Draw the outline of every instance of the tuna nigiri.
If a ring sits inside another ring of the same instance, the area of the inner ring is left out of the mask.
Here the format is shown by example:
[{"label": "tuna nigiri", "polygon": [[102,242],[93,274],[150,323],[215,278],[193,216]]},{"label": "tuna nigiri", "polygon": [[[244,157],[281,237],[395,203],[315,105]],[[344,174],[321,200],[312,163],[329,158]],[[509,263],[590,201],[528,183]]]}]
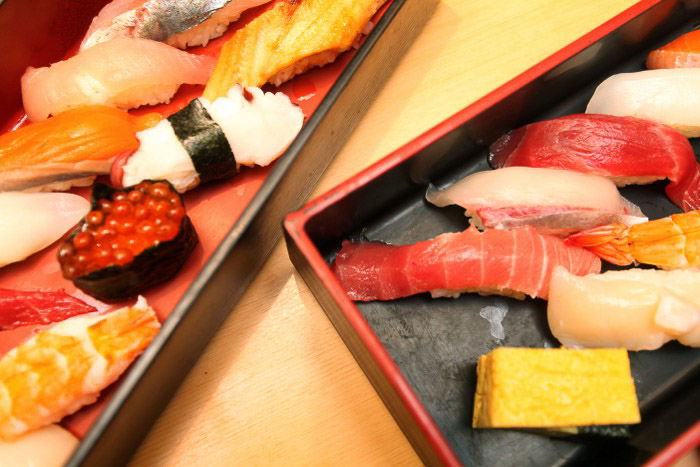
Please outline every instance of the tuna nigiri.
[{"label": "tuna nigiri", "polygon": [[669,125],[689,137],[700,136],[700,95],[697,91],[700,87],[700,68],[675,68],[642,71],[633,73],[622,73],[611,76],[598,86],[586,109],[587,113],[637,117]]},{"label": "tuna nigiri", "polygon": [[529,124],[508,133],[500,138],[490,146],[489,162],[496,168],[514,166],[559,168],[610,177],[619,187],[629,184],[644,184],[668,178],[671,183],[665,188],[669,198],[686,211],[700,208],[700,168],[692,148],[686,137],[677,131],[665,125],[638,118],[591,114],[575,114]]},{"label": "tuna nigiri", "polygon": [[549,291],[548,314],[549,325],[553,335],[566,347],[622,347],[632,350],[652,350],[675,338],[687,346],[700,347],[700,298],[697,293],[700,288],[700,270],[666,271],[643,269],[615,271],[578,277],[561,268],[556,268],[553,273]]},{"label": "tuna nigiri", "polygon": [[159,42],[143,39],[132,39],[120,38],[99,44],[73,57],[44,68],[29,68],[22,77],[22,96],[25,110],[31,121],[41,120],[71,108],[94,104],[102,104],[125,108],[130,108],[169,101],[181,84],[204,84],[209,77],[215,61],[212,57],[189,54]]},{"label": "tuna nigiri", "polygon": [[118,37],[142,38],[165,42],[179,48],[207,44],[209,40],[218,37],[224,33],[228,25],[239,18],[243,11],[268,2],[271,0],[200,0],[196,1],[186,0],[114,0],[105,6],[94,19],[80,46],[81,50]]},{"label": "tuna nigiri", "polygon": [[161,119],[159,114],[151,114],[141,117],[134,117],[116,108],[105,106],[87,106],[66,111],[46,120],[36,122],[0,136],[0,191],[35,190],[65,190],[72,186],[90,185],[96,175],[109,173],[112,163],[117,155],[137,149],[139,145],[136,132],[151,126]]},{"label": "tuna nigiri", "polygon": [[560,238],[539,234],[529,226],[508,231],[488,230],[482,233],[473,228],[457,233],[446,233],[429,240],[410,245],[395,246],[377,242],[356,243],[345,241],[333,264],[333,269],[351,299],[360,301],[389,300],[430,291],[433,297],[454,296],[467,292],[508,295],[518,298],[526,296],[547,298],[551,271],[558,264],[577,275],[599,272],[601,265],[599,258],[583,249],[567,246]]},{"label": "tuna nigiri", "polygon": [[526,225],[534,227],[541,233],[563,235],[608,223],[608,219],[616,219],[620,222],[632,224],[647,221],[640,209],[622,197],[613,183],[603,177],[564,170],[522,167],[512,167],[489,171],[478,172],[465,177],[446,189],[438,191],[431,186],[426,193],[427,200],[438,206],[456,204],[465,208],[467,215],[477,227],[506,229]]},{"label": "tuna nigiri", "polygon": [[0,194],[0,243],[3,247],[0,251],[0,267],[21,260],[46,247],[61,237],[81,220],[88,212],[90,208],[90,203],[80,196],[68,193],[35,193],[5,192]]},{"label": "tuna nigiri", "polygon": [[123,157],[116,161],[112,170],[112,183],[118,186],[131,186],[148,179],[166,179],[181,193],[209,180],[229,177],[236,174],[240,165],[251,166],[266,166],[282,154],[300,131],[304,118],[301,109],[292,103],[285,94],[267,92],[251,87],[244,89],[238,84],[231,88],[226,96],[218,98],[212,102],[205,98],[195,99],[187,106],[152,128],[136,133],[141,147],[132,155]]},{"label": "tuna nigiri", "polygon": [[646,63],[647,68],[651,69],[668,68],[683,68],[700,67],[700,30],[694,30],[681,36],[669,43],[651,52],[647,58]]},{"label": "tuna nigiri", "polygon": [[366,26],[368,22],[385,0],[305,0],[301,2],[280,2],[236,32],[223,47],[215,69],[204,93],[205,97],[212,100],[225,94],[233,84],[239,83],[245,86],[261,86],[267,82],[278,85],[311,68],[333,62],[340,53],[349,49]]},{"label": "tuna nigiri", "polygon": [[73,316],[97,311],[94,307],[62,291],[23,291],[0,288],[0,330],[9,330],[21,326],[40,324],[47,324],[61,321]]},{"label": "tuna nigiri", "polygon": [[72,317],[41,332],[6,354],[0,362],[0,439],[13,439],[27,432],[57,421],[96,400],[101,390],[116,380],[151,341],[160,329],[160,325],[153,309],[148,306],[144,299],[140,298],[135,305],[119,309],[105,314],[93,313]]}]

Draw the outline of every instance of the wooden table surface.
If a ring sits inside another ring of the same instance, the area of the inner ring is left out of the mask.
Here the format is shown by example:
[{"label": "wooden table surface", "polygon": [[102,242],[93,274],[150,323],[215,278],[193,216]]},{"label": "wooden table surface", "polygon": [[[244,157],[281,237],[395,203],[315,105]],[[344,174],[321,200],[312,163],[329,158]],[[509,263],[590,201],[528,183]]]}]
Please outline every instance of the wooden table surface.
[{"label": "wooden table surface", "polygon": [[[135,466],[178,465],[417,465],[421,462],[288,259],[284,244],[280,244],[202,356],[131,462]],[[313,196],[321,194],[572,41],[633,4],[636,0],[442,0],[438,7],[319,184]]]}]

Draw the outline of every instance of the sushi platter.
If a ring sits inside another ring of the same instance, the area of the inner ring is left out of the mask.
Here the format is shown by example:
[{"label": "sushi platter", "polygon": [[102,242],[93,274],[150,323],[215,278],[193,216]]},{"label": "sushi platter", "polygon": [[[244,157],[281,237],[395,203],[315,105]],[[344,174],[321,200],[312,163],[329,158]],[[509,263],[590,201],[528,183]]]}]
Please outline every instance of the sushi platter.
[{"label": "sushi platter", "polygon": [[[122,207],[136,216],[140,201],[153,195],[153,205],[167,198],[171,209],[190,217],[177,215],[172,227],[182,226],[172,241],[183,235],[189,239],[185,243],[155,242],[171,250],[185,252],[183,262],[173,267],[177,274],[170,282],[156,283],[170,274],[157,267],[165,263],[156,256],[148,260],[155,269],[139,264],[144,296],[156,312],[159,330],[141,356],[117,382],[104,392],[97,402],[63,419],[62,425],[82,440],[68,464],[120,465],[125,463],[220,325],[255,275],[282,234],[278,227],[282,216],[305,198],[366,109],[366,97],[381,86],[397,58],[416,32],[427,7],[420,2],[394,1],[372,2],[371,27],[358,23],[363,32],[350,49],[329,64],[289,79],[288,71],[278,88],[269,85],[262,90],[238,87],[234,97],[242,105],[264,102],[278,90],[275,100],[294,107],[292,120],[300,124],[284,147],[271,150],[283,154],[274,165],[241,169],[232,180],[214,181],[185,195],[181,193],[207,178],[200,172],[196,183],[151,185],[147,182],[127,182],[127,164],[114,162],[117,172],[92,172],[104,174],[92,193],[91,211],[83,227],[26,260],[6,266],[0,272],[0,287],[9,290],[40,290],[39,296],[20,296],[25,301],[65,300],[58,288],[101,312],[123,305],[124,314],[146,309],[140,299],[135,306],[132,291],[115,293],[119,279],[104,273],[116,267],[95,268],[100,252],[92,246],[87,248],[94,264],[86,269],[75,269],[82,251],[76,246],[87,233],[96,239],[100,234],[90,226],[110,222],[111,203],[127,203]],[[42,12],[32,16],[25,1],[10,0],[0,3],[0,23],[9,25],[0,32],[3,45],[16,44],[19,51],[27,38],[36,54],[12,55],[2,79],[3,88],[13,90],[3,94],[0,109],[0,127],[4,136],[49,122],[60,124],[63,114],[75,121],[82,108],[63,110],[56,102],[37,100],[22,110],[19,79],[27,66],[42,67],[76,54],[91,21],[108,2],[101,0],[86,2],[34,2],[31,8]],[[100,115],[85,118],[86,124],[150,130],[154,111],[168,117],[159,121],[177,136],[185,130],[177,122],[195,115],[213,122],[214,105],[207,111],[199,99],[204,87],[186,83],[168,104],[143,106],[129,115],[110,107],[99,111]],[[281,9],[287,15],[295,11],[296,2],[257,2],[217,39],[190,49],[193,75],[207,71],[213,73],[214,62],[224,44],[258,18]],[[1,331],[0,355],[14,355],[11,350],[30,337],[45,329],[36,325]],[[51,188],[84,176],[78,172],[47,179],[36,178],[12,179],[6,189]],[[224,174],[233,175],[244,162],[236,155],[234,168],[216,165],[208,171],[215,179]],[[387,31],[403,40],[394,47],[374,47]],[[80,186],[71,190],[79,198],[90,198],[92,187]],[[86,52],[121,41],[149,41],[137,39],[118,39],[90,45]],[[129,49],[125,42],[113,52],[93,53],[91,61]],[[206,147],[205,156],[213,153],[211,139],[203,139],[191,144]],[[215,86],[208,96],[220,103],[225,100]],[[372,76],[371,85],[357,84],[355,77]],[[121,193],[109,185],[136,185]],[[149,314],[143,329],[156,326]],[[32,123],[27,123],[24,110],[31,114]],[[245,151],[228,148],[243,157]],[[34,80],[30,90],[41,85]],[[144,49],[134,55],[148,55]],[[126,229],[129,219],[120,221]],[[149,145],[143,140],[140,151]],[[191,83],[204,83],[196,77]],[[35,28],[43,33],[30,34]]]},{"label": "sushi platter", "polygon": [[[421,458],[429,465],[579,465],[593,462],[614,465],[638,464],[666,446],[700,419],[700,396],[695,389],[700,377],[700,349],[684,337],[678,338],[686,347],[663,336],[655,349],[628,352],[642,423],[632,426],[630,436],[623,439],[549,437],[527,431],[472,429],[471,419],[477,385],[476,362],[499,347],[557,348],[566,339],[547,323],[547,301],[522,297],[546,296],[546,290],[520,289],[519,299],[465,292],[454,298],[454,291],[475,289],[469,281],[448,287],[429,285],[416,289],[408,282],[382,283],[373,272],[380,269],[371,257],[375,255],[397,270],[406,244],[418,251],[451,251],[453,239],[479,236],[483,246],[493,238],[492,254],[508,240],[506,235],[471,230],[463,208],[439,201],[437,194],[472,177],[475,193],[496,192],[486,182],[479,186],[474,174],[489,170],[489,149],[511,147],[498,139],[509,133],[519,144],[521,132],[508,133],[530,123],[583,113],[596,88],[612,74],[643,71],[648,54],[700,25],[700,9],[691,2],[642,1],[440,124],[286,218],[284,226],[290,258]],[[639,208],[651,220],[699,209],[690,189],[679,195],[673,183],[657,182],[620,188],[621,195]],[[690,153],[690,164],[695,168],[698,151],[697,139],[678,139]],[[431,261],[414,263],[417,277],[429,284]],[[541,175],[529,175],[529,184],[547,184]],[[639,215],[627,205],[614,215]],[[657,265],[638,254],[630,261]],[[589,202],[606,189],[590,189]],[[518,290],[511,275],[505,288]],[[502,179],[503,186],[528,184]],[[648,223],[640,220],[634,229],[643,230]],[[490,218],[480,213],[480,222],[486,225]],[[620,268],[607,265],[602,269],[613,271]],[[670,163],[660,163],[660,170],[666,170]],[[653,272],[639,270],[640,277]]]}]

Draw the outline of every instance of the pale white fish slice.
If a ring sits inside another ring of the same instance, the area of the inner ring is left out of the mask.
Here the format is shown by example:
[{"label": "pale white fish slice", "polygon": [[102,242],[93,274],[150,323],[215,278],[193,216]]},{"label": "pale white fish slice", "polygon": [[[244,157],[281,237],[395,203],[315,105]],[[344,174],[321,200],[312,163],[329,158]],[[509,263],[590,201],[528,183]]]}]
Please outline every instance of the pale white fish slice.
[{"label": "pale white fish slice", "polygon": [[88,212],[90,208],[90,203],[80,196],[68,193],[45,193],[1,192],[0,197],[0,242],[3,246],[0,250],[0,267],[21,260],[48,246],[60,238],[83,218]]},{"label": "pale white fish slice", "polygon": [[15,467],[59,467],[64,465],[78,444],[77,438],[60,426],[52,424],[30,432],[12,441],[0,440],[0,460],[12,460],[11,464]]}]

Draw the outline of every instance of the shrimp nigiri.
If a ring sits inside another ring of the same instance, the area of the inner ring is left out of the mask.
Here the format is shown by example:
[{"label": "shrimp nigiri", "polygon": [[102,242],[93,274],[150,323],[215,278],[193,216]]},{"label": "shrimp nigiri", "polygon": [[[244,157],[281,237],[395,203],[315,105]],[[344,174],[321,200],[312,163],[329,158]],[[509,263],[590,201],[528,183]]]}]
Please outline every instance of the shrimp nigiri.
[{"label": "shrimp nigiri", "polygon": [[565,347],[623,347],[629,350],[652,350],[675,338],[687,346],[700,347],[700,298],[696,292],[700,287],[700,271],[692,270],[665,271],[646,269],[634,269],[593,274],[578,277],[561,268],[556,268],[552,275],[548,304],[548,323],[553,334]]},{"label": "shrimp nigiri", "polygon": [[41,332],[6,354],[0,361],[0,439],[13,439],[27,432],[57,421],[86,405],[95,401],[102,390],[117,379],[152,340],[158,332],[160,325],[155,313],[142,297],[135,305],[119,309],[105,314],[93,313],[72,317]]},{"label": "shrimp nigiri", "polygon": [[64,190],[71,187],[91,184],[96,175],[109,173],[113,160],[120,154],[134,151],[140,145],[135,133],[153,125],[162,118],[155,112],[138,118],[125,112],[109,106],[94,105],[68,110],[46,120],[33,123],[0,136],[0,191],[39,190]]},{"label": "shrimp nigiri", "polygon": [[208,80],[216,59],[206,56],[189,54],[162,43],[145,39],[117,38],[94,46],[69,59],[41,68],[29,68],[22,77],[21,83],[24,108],[31,121],[42,120],[68,109],[93,104],[110,105],[125,109],[150,104],[156,104],[169,101],[181,84],[203,84]]},{"label": "shrimp nigiri", "polygon": [[651,52],[648,56],[646,61],[646,65],[648,69],[671,68],[681,68],[700,67],[700,30],[693,30],[681,36],[669,43]]},{"label": "shrimp nigiri", "polygon": [[618,224],[611,224],[579,232],[567,238],[566,243],[585,248],[606,260],[617,265],[629,265],[635,263],[651,264],[664,269],[700,268],[700,209],[685,213],[677,214],[629,227]]},{"label": "shrimp nigiri", "polygon": [[595,255],[580,248],[567,246],[559,237],[539,234],[531,226],[510,230],[488,230],[482,233],[473,228],[457,233],[446,233],[429,240],[409,245],[396,246],[377,242],[356,243],[345,241],[333,264],[333,269],[351,299],[361,301],[388,300],[430,291],[433,297],[456,296],[464,292],[507,295],[522,299],[526,296],[547,298],[551,270],[558,264],[577,275],[600,271],[601,263]]},{"label": "shrimp nigiri", "polygon": [[438,206],[456,204],[466,208],[466,214],[478,228],[512,228],[529,224],[541,233],[561,235],[613,222],[621,222],[630,225],[648,220],[637,206],[622,197],[612,181],[604,177],[571,171],[545,168],[510,167],[501,169],[478,172],[465,177],[446,189],[439,191],[430,186],[426,195],[427,200]]}]

